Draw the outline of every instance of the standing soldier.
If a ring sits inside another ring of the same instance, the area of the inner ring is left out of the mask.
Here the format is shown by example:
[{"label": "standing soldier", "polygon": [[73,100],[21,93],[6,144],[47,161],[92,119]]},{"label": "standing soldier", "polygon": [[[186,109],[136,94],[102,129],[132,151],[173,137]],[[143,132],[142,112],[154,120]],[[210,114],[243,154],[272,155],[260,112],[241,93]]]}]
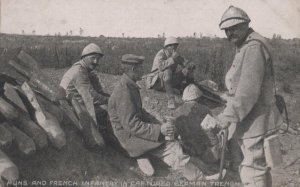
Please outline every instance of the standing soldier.
[{"label": "standing soldier", "polygon": [[159,51],[156,55],[154,59],[153,64],[150,75],[155,75],[149,79],[148,87],[157,90],[165,90],[169,97],[168,104],[168,108],[173,109],[175,108],[175,94],[180,94],[183,90],[186,85],[193,81],[193,73],[192,73],[195,68],[195,66],[190,63],[187,65],[187,61],[178,54],[177,50],[179,43],[176,37],[170,37],[165,40],[164,48]]},{"label": "standing soldier", "polygon": [[[83,50],[81,55],[81,59],[72,66],[64,75],[61,81],[60,86],[66,90],[67,98],[71,99],[70,96],[76,99],[80,105],[87,109],[88,112],[95,122],[96,124],[106,122],[107,113],[104,109],[106,108],[108,101],[108,95],[103,92],[101,85],[97,76],[93,71],[96,67],[100,60],[104,55],[99,46],[93,43],[89,43]],[[104,123],[99,125],[105,125]]]},{"label": "standing soldier", "polygon": [[259,34],[249,27],[250,20],[246,12],[239,8],[231,6],[224,13],[219,25],[220,29],[224,30],[229,41],[235,44],[236,48],[236,53],[232,65],[225,78],[226,87],[228,88],[228,96],[226,108],[219,116],[222,128],[230,127],[229,130],[236,124],[236,128],[234,137],[238,142],[241,148],[244,158],[240,166],[240,176],[244,186],[258,187],[272,186],[272,180],[269,167],[267,167],[264,150],[264,140],[269,130],[274,128],[280,121],[280,114],[275,105],[274,93],[273,90],[272,63],[266,40]]},{"label": "standing soldier", "polygon": [[149,160],[145,159],[140,159],[145,156],[146,153],[157,157],[163,161],[174,170],[183,174],[183,176],[190,180],[203,179],[204,177],[202,171],[192,163],[191,157],[183,153],[182,148],[178,141],[165,141],[164,137],[174,135],[175,127],[168,123],[164,123],[161,125],[145,121],[145,113],[143,110],[139,87],[136,82],[142,78],[143,72],[142,63],[145,57],[128,54],[122,56],[122,69],[125,71],[119,83],[115,87],[113,92],[109,100],[108,109],[111,123],[114,133],[121,145],[131,157],[137,158],[140,169],[147,175],[153,175],[154,171]]}]

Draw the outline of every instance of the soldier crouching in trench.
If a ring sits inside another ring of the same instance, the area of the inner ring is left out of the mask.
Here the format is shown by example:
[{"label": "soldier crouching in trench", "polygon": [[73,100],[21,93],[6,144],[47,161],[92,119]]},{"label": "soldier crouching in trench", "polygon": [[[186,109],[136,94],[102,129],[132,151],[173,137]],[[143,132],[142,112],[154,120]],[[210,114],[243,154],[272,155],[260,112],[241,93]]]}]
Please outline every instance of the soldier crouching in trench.
[{"label": "soldier crouching in trench", "polygon": [[191,83],[194,82],[193,71],[195,69],[195,65],[193,63],[189,63],[182,57],[178,54],[177,50],[179,43],[176,37],[168,37],[164,43],[164,48],[159,51],[156,55],[154,59],[152,68],[151,73],[147,75],[147,87],[158,91],[165,90],[168,95],[168,109],[175,109],[175,95],[181,94],[184,88]]},{"label": "soldier crouching in trench", "polygon": [[122,63],[121,63],[124,73],[121,79],[115,87],[110,99],[109,97],[108,110],[110,120],[114,133],[121,145],[131,157],[137,158],[138,164],[143,173],[149,176],[154,175],[154,170],[146,155],[151,155],[159,158],[175,171],[182,174],[186,178],[189,180],[197,180],[206,179],[200,168],[196,166],[195,159],[183,153],[182,147],[177,140],[171,141],[165,141],[165,136],[173,135],[175,130],[174,126],[169,124],[170,123],[157,124],[146,122],[146,117],[142,107],[142,103],[139,88],[139,86],[135,83],[142,78],[143,72],[143,66],[144,57],[130,54],[122,55]]},{"label": "soldier crouching in trench", "polygon": [[83,50],[81,55],[81,59],[72,66],[64,75],[61,81],[60,86],[66,90],[67,99],[75,98],[81,106],[81,108],[86,110],[100,128],[105,127],[108,119],[107,112],[107,106],[109,95],[103,92],[101,85],[97,76],[94,71],[100,60],[104,55],[99,46],[93,43],[89,43]]},{"label": "soldier crouching in trench", "polygon": [[184,149],[188,154],[198,156],[205,162],[209,164],[216,164],[220,158],[221,143],[219,135],[217,136],[218,131],[218,127],[212,127],[211,130],[206,130],[202,129],[200,124],[207,115],[212,115],[210,109],[206,106],[199,103],[200,98],[203,94],[201,90],[194,84],[189,84],[184,90],[183,94],[182,99],[185,102],[177,108],[174,112],[174,119],[177,132],[181,139],[182,143]]}]

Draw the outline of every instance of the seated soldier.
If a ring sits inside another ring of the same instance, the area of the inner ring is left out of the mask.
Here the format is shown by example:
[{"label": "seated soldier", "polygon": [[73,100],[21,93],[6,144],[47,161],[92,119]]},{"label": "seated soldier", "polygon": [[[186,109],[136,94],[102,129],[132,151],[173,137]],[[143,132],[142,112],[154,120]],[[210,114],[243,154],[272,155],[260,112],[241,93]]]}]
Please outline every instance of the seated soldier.
[{"label": "seated soldier", "polygon": [[147,175],[153,175],[154,171],[149,160],[144,158],[147,155],[151,155],[159,158],[175,171],[180,173],[189,180],[205,179],[203,172],[195,165],[195,164],[190,156],[183,153],[181,145],[177,140],[173,141],[165,141],[165,136],[172,135],[174,134],[175,130],[173,125],[167,123],[157,124],[145,121],[145,113],[142,107],[142,102],[140,94],[139,87],[136,82],[142,78],[143,72],[142,64],[145,57],[128,54],[122,56],[122,67],[124,73],[121,79],[115,87],[108,103],[108,111],[111,123],[114,133],[122,147],[126,150],[130,157],[137,158],[140,169]]},{"label": "seated soldier", "polygon": [[107,121],[107,113],[106,111],[109,95],[103,92],[101,85],[97,76],[94,71],[100,60],[104,55],[99,46],[93,43],[91,43],[85,47],[82,52],[81,59],[72,66],[63,76],[61,81],[60,86],[66,90],[67,98],[74,97],[82,107],[82,108],[86,109],[97,125],[104,126]]},{"label": "seated soldier", "polygon": [[180,136],[183,146],[184,150],[189,154],[197,156],[200,156],[201,159],[207,163],[215,163],[219,160],[221,147],[219,139],[217,135],[218,129],[216,128],[208,131],[201,128],[201,123],[207,114],[212,114],[208,107],[199,103],[199,99],[203,94],[197,86],[193,84],[189,84],[184,90],[182,100],[185,102],[174,111],[175,123],[176,128],[177,132]]},{"label": "seated soldier", "polygon": [[181,94],[183,90],[189,83],[193,82],[193,71],[196,67],[191,63],[189,63],[177,53],[177,48],[179,44],[178,39],[174,37],[170,37],[165,40],[164,48],[159,51],[156,55],[154,59],[152,68],[150,73],[147,77],[147,87],[150,88],[161,91],[163,90],[167,92],[169,98],[168,101],[168,108],[173,109],[175,108],[175,94]]}]

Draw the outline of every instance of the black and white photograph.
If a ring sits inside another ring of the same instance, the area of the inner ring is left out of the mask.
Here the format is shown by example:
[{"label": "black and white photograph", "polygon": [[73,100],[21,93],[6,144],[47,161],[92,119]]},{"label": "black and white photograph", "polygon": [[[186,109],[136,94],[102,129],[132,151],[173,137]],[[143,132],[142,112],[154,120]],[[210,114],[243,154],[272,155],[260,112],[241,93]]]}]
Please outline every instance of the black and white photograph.
[{"label": "black and white photograph", "polygon": [[0,0],[0,187],[53,187],[57,186],[100,187],[300,187],[300,0],[116,0]]}]

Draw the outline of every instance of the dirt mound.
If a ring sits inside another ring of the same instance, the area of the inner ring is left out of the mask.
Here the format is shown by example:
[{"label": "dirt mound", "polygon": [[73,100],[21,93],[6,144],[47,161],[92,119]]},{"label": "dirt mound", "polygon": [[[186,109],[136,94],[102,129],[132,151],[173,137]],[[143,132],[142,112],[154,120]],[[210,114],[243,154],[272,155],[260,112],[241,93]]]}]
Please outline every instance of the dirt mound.
[{"label": "dirt mound", "polygon": [[[81,186],[92,186],[98,184],[95,182],[104,181],[108,182],[108,184],[101,184],[101,186],[116,186],[112,184],[119,184],[123,181],[139,181],[143,178],[137,170],[137,165],[135,159],[129,158],[120,150],[113,147],[107,142],[107,146],[101,150],[89,150],[84,146],[84,142],[79,132],[64,115],[63,124],[60,124],[66,134],[67,144],[64,148],[58,150],[50,146],[42,150],[27,158],[21,157],[14,148],[5,151],[11,159],[18,167],[20,174],[20,180],[18,181],[18,185],[22,185],[33,186],[35,182],[49,186],[59,185],[59,182],[65,182],[63,186],[66,186],[67,182]],[[164,177],[164,180],[168,180],[176,178],[176,174],[170,173],[165,164],[153,158],[153,162],[156,172],[156,177]],[[121,77],[105,74],[99,74],[99,77],[103,85],[104,90],[108,93],[112,93],[115,84]],[[55,83],[59,84],[61,78],[67,69],[43,69],[43,72],[50,76]],[[161,93],[157,95],[160,100],[156,103],[160,106],[166,104],[163,101],[166,96]],[[155,178],[149,178],[144,180],[149,182]],[[153,102],[148,99],[144,99],[146,102]]]},{"label": "dirt mound", "polygon": [[[66,134],[67,140],[67,146],[63,149],[59,151],[51,146],[43,150],[28,158],[22,158],[12,150],[8,150],[7,152],[11,159],[18,167],[20,171],[20,182],[28,182],[28,186],[32,186],[32,181],[45,182],[49,187],[52,180],[52,186],[54,182],[65,181],[69,181],[78,186],[99,186],[99,182],[102,181],[101,186],[120,186],[125,183],[129,186],[133,184],[129,182],[135,181],[133,186],[160,186],[170,184],[167,182],[179,180],[184,184],[189,184],[182,180],[175,174],[169,171],[165,165],[157,160],[152,160],[156,171],[156,177],[144,178],[137,174],[136,169],[137,165],[135,160],[126,156],[120,151],[114,148],[109,145],[105,148],[99,151],[93,151],[89,150],[85,147],[82,139],[77,130],[71,125],[69,121],[65,120],[61,126]],[[296,186],[300,186],[299,163],[296,159],[300,156],[300,137],[288,134],[280,135],[281,148],[284,160],[282,167],[272,170],[273,178],[273,186],[288,186],[292,185]],[[172,110],[167,109],[167,97],[165,93],[151,90],[146,90],[142,82],[138,84],[141,86],[141,93],[143,104],[147,111],[155,115],[168,115],[172,114]],[[104,89],[108,93],[112,92],[115,84],[121,77],[105,74],[98,74]],[[63,74],[67,69],[44,69],[43,72],[47,74],[58,84]],[[288,97],[290,111],[299,109],[299,102],[300,95],[297,93],[296,98],[292,99]],[[213,111],[219,111],[222,109],[216,109]],[[210,183],[206,183],[206,186],[210,186]]]}]

